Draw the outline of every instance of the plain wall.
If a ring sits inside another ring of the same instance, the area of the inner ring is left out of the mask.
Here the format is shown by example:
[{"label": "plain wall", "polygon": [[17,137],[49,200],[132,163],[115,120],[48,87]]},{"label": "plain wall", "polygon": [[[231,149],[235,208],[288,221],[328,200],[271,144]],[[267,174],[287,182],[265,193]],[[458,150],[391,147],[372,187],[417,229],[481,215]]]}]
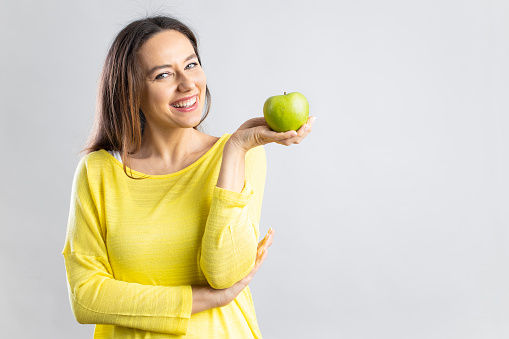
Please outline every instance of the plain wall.
[{"label": "plain wall", "polygon": [[308,97],[312,114],[318,117],[313,132],[302,144],[290,147],[267,145],[268,172],[261,224],[262,235],[270,226],[277,232],[267,260],[251,284],[259,324],[264,338],[426,339],[455,338],[509,338],[509,132],[509,2],[500,0],[360,1],[73,1],[55,0],[51,1],[3,1],[0,5],[0,98],[1,104],[0,141],[3,146],[0,159],[0,316],[4,338],[92,338],[93,325],[78,325],[70,310],[62,255],[73,175],[94,116],[97,81],[107,51],[114,36],[124,25],[149,13],[173,13],[196,30],[212,97],[212,109],[205,125],[207,132],[217,136],[234,131],[244,120],[261,115],[266,97],[296,90]]}]

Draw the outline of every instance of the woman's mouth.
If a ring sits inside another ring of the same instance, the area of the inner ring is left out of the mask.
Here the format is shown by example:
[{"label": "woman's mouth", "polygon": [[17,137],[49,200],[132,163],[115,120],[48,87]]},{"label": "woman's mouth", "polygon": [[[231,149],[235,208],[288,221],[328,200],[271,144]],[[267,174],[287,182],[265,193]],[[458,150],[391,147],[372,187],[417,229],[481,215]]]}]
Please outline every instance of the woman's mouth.
[{"label": "woman's mouth", "polygon": [[197,108],[198,104],[198,95],[194,95],[194,96],[182,99],[171,104],[171,106],[177,109],[177,110],[186,112],[191,111]]}]

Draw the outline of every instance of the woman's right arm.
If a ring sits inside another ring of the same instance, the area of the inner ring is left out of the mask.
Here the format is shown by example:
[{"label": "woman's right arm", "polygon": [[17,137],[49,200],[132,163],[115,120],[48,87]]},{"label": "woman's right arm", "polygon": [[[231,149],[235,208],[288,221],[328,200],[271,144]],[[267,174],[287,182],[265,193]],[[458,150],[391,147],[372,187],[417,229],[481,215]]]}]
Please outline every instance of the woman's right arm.
[{"label": "woman's right arm", "polygon": [[110,324],[150,331],[177,334],[185,334],[192,310],[192,286],[157,286],[132,283],[115,279],[109,261],[105,243],[106,235],[100,198],[96,194],[92,194],[89,172],[93,166],[87,163],[87,156],[79,164],[74,178],[67,232],[65,246],[63,250],[67,275],[69,295],[73,312],[78,322],[92,324]]}]

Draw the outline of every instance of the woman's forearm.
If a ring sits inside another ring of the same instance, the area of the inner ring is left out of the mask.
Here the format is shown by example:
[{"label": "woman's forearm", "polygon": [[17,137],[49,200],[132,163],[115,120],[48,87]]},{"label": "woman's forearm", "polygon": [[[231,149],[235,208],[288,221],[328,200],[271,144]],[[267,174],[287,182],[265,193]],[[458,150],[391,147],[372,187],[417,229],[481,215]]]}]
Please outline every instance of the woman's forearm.
[{"label": "woman's forearm", "polygon": [[[230,287],[249,273],[253,265],[256,249],[258,229],[258,220],[254,219],[251,211],[257,200],[253,199],[254,193],[252,180],[246,177],[245,171],[252,168],[250,153],[236,143],[235,139],[230,138],[224,146],[222,160],[216,185],[214,190],[202,240],[202,245],[199,259],[200,267],[211,287],[217,289],[225,289]],[[248,184],[243,191],[247,179]],[[249,161],[246,165],[246,156]]]},{"label": "woman's forearm", "polygon": [[258,244],[255,263],[253,268],[250,273],[232,286],[225,289],[214,289],[209,286],[192,286],[192,309],[191,314],[194,314],[214,308],[225,306],[232,302],[245,287],[249,284],[267,256],[267,248],[270,247],[273,241],[274,232],[271,227],[266,235]]},{"label": "woman's forearm", "polygon": [[192,315],[212,308],[219,307],[213,289],[207,286],[192,286]]},{"label": "woman's forearm", "polygon": [[227,190],[238,192],[240,192],[244,186],[245,176],[245,159],[246,151],[232,143],[228,140],[225,144],[220,171],[217,183],[217,187]]}]

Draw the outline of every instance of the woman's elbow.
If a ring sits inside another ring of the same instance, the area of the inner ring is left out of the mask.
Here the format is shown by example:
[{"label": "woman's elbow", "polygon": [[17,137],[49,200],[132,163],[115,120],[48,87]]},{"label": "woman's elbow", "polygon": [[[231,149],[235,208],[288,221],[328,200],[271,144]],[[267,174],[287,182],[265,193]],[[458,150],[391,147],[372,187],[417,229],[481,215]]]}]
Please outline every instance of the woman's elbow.
[{"label": "woman's elbow", "polygon": [[234,285],[237,281],[230,276],[213,274],[205,274],[205,276],[210,286],[211,287],[215,289],[225,289],[230,287]]},{"label": "woman's elbow", "polygon": [[71,305],[73,313],[74,316],[77,322],[81,324],[89,324],[93,323],[88,319],[90,318],[87,314],[86,310],[74,301]]},{"label": "woman's elbow", "polygon": [[210,286],[215,289],[225,289],[230,287],[241,280],[248,275],[253,268],[255,259],[255,254],[253,258],[233,267],[230,264],[230,267],[225,267],[221,269],[217,269],[217,267],[207,267],[207,265],[202,265],[202,270]]},{"label": "woman's elbow", "polygon": [[81,324],[96,324],[98,319],[94,318],[95,312],[92,312],[90,306],[84,305],[82,300],[79,299],[79,294],[73,295],[71,292],[70,297],[70,303],[72,312],[77,322]]}]

